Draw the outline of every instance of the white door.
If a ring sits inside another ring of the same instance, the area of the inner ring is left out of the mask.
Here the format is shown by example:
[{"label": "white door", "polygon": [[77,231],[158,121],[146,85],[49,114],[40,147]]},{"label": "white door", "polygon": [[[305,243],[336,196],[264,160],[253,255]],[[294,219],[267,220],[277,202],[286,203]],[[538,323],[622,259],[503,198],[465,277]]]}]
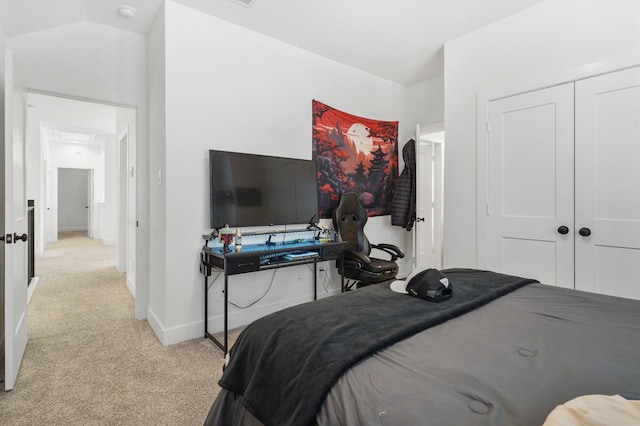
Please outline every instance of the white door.
[{"label": "white door", "polygon": [[433,203],[432,198],[433,176],[433,152],[432,145],[422,142],[419,137],[420,133],[418,131],[416,142],[416,207],[415,238],[416,257],[414,267],[418,270],[435,267],[434,256],[432,217],[432,209]]},{"label": "white door", "polygon": [[415,238],[416,255],[414,267],[418,270],[429,268],[442,268],[443,192],[444,175],[443,171],[444,157],[444,123],[435,123],[437,124],[423,126],[417,125],[416,132],[416,209]]},{"label": "white door", "polygon": [[4,191],[4,208],[2,209],[4,230],[4,275],[5,297],[5,390],[13,390],[28,338],[27,317],[27,244],[21,237],[27,235],[27,210],[25,178],[24,119],[25,104],[18,77],[14,71],[13,53],[6,50],[4,92],[4,159],[0,164],[4,164],[4,183],[0,186]]},{"label": "white door", "polygon": [[571,83],[493,101],[489,103],[488,148],[488,203],[486,207],[488,218],[488,238],[487,257],[489,269],[504,273],[534,278],[544,283],[570,288],[574,288],[573,260],[574,252],[573,229],[573,144],[574,140],[573,123],[573,83]]},{"label": "white door", "polygon": [[[576,191],[576,231],[576,289],[618,296],[640,299],[640,68],[634,68],[576,82],[576,149],[575,153]],[[581,228],[586,235],[590,231],[590,236],[582,236],[579,232]]]}]

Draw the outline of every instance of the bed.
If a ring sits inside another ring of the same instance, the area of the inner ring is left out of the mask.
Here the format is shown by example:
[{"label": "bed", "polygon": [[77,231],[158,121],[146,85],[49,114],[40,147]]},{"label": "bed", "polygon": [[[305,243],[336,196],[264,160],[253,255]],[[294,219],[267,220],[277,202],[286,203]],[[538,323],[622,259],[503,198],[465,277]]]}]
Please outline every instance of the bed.
[{"label": "bed", "polygon": [[392,292],[387,285],[375,285],[286,309],[255,321],[244,330],[229,353],[229,360],[219,384],[222,388],[205,421],[205,425],[413,425],[417,424],[542,425],[554,408],[583,395],[616,395],[626,401],[640,400],[640,302],[543,285],[533,280],[471,269],[450,269],[442,271],[453,285],[453,298],[440,304]]}]

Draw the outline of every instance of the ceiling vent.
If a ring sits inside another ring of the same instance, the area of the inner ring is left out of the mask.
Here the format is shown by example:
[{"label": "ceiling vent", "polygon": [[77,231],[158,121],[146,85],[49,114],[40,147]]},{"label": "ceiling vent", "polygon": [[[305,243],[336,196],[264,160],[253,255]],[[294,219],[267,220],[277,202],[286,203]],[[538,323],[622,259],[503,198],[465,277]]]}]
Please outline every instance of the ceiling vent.
[{"label": "ceiling vent", "polygon": [[237,4],[241,5],[248,8],[249,7],[253,4],[255,0],[230,0]]}]

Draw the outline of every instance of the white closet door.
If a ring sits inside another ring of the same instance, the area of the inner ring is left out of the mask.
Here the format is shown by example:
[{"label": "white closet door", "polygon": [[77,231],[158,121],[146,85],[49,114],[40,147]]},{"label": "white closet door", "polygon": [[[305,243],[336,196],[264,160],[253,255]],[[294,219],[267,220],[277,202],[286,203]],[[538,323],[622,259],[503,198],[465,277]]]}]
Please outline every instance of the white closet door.
[{"label": "white closet door", "polygon": [[570,83],[489,102],[488,184],[488,268],[504,273],[535,278],[544,283],[570,288],[574,288],[573,261],[573,144],[574,140],[573,123],[573,83]]},{"label": "white closet door", "polygon": [[[634,68],[576,82],[576,231],[576,288],[604,294],[640,299],[640,69]],[[582,227],[591,232],[590,236],[583,236],[578,233]]]}]

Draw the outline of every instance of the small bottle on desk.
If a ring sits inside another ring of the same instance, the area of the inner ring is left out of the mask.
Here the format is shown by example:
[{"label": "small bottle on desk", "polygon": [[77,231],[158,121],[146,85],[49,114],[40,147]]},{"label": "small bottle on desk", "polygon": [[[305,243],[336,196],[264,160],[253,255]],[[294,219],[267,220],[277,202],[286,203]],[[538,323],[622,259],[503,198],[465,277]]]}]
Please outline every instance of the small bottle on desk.
[{"label": "small bottle on desk", "polygon": [[241,251],[242,247],[242,245],[241,241],[242,237],[241,233],[240,228],[238,228],[236,229],[235,238],[235,251]]}]

